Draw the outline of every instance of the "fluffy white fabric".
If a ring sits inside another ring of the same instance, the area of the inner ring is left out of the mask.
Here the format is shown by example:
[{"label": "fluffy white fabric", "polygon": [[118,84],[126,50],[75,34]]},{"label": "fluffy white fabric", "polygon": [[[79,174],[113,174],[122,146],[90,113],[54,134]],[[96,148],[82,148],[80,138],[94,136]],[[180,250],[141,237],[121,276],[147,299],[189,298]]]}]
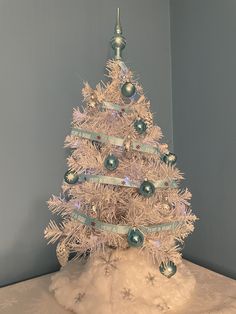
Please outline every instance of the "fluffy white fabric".
[{"label": "fluffy white fabric", "polygon": [[49,291],[54,292],[57,301],[67,309],[80,314],[144,314],[173,313],[184,305],[190,299],[196,284],[195,278],[186,264],[182,263],[177,266],[177,273],[169,279],[164,276],[160,273],[158,268],[136,249],[130,249],[122,251],[107,252],[105,255],[101,253],[87,262],[77,260],[70,262],[56,274],[52,276],[52,280]]}]

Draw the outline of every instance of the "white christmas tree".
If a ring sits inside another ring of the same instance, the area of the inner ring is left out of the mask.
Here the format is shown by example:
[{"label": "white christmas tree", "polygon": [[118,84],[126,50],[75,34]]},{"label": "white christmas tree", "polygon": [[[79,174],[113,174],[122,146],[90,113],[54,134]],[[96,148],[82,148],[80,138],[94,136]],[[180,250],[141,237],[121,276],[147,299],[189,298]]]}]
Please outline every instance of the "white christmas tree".
[{"label": "white christmas tree", "polygon": [[[120,24],[118,11],[114,37],[111,43],[115,53],[115,58],[107,62],[107,75],[109,80],[106,84],[102,82],[93,89],[86,82],[82,91],[85,103],[85,107],[74,109],[71,135],[66,136],[65,145],[73,150],[67,160],[68,166],[62,187],[62,196],[52,196],[48,203],[52,212],[62,216],[62,222],[58,225],[52,220],[45,230],[45,237],[52,243],[57,242],[57,256],[62,266],[66,265],[70,253],[76,253],[76,257],[85,256],[78,277],[76,292],[72,292],[74,304],[79,313],[90,313],[85,301],[89,291],[90,298],[104,299],[100,309],[96,308],[95,313],[110,313],[106,298],[115,283],[120,285],[118,294],[113,296],[114,301],[119,310],[118,312],[113,308],[114,313],[120,313],[119,299],[132,302],[138,297],[137,277],[149,285],[142,297],[148,299],[156,300],[154,288],[157,278],[156,270],[169,279],[174,275],[181,260],[181,246],[186,236],[193,231],[193,223],[196,219],[191,210],[190,205],[191,194],[187,189],[181,190],[178,183],[184,178],[176,166],[176,155],[170,152],[167,145],[160,142],[162,135],[161,129],[154,124],[149,101],[144,94],[143,89],[130,70],[121,59],[121,53],[126,44]],[[95,272],[100,288],[94,282]],[[155,310],[158,305],[158,301],[153,301]],[[130,308],[125,306],[122,313]],[[53,290],[58,285],[54,283]]]}]

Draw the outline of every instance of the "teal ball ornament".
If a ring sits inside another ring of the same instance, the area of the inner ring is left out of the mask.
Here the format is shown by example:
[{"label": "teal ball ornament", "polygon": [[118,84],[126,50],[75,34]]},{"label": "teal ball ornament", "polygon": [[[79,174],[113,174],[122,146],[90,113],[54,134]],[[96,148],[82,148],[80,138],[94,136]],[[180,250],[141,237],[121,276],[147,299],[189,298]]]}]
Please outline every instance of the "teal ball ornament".
[{"label": "teal ball ornament", "polygon": [[112,155],[107,156],[104,162],[104,165],[107,170],[113,171],[118,167],[119,163],[119,162],[118,158],[114,155],[110,154]]},{"label": "teal ball ornament", "polygon": [[74,184],[78,182],[79,178],[78,174],[74,171],[69,170],[65,173],[64,178],[65,182],[69,184]]},{"label": "teal ball ornament", "polygon": [[135,85],[130,82],[127,82],[123,84],[121,88],[121,92],[124,97],[128,97],[128,98],[133,96],[135,94],[136,90],[136,89]]},{"label": "teal ball ornament", "polygon": [[163,262],[161,263],[159,267],[160,273],[168,278],[171,278],[174,274],[175,276],[175,274],[177,270],[177,266],[173,263],[175,262],[169,261],[165,263]]},{"label": "teal ball ornament", "polygon": [[141,247],[143,245],[144,241],[144,236],[142,232],[139,229],[133,228],[129,230],[127,240],[128,238],[128,243],[130,247]]},{"label": "teal ball ornament", "polygon": [[147,124],[141,119],[137,120],[134,123],[134,127],[135,131],[139,134],[142,134],[146,132],[147,128]]},{"label": "teal ball ornament", "polygon": [[155,192],[155,187],[153,183],[147,180],[143,181],[139,188],[139,192],[143,197],[148,198],[152,196]]},{"label": "teal ball ornament", "polygon": [[175,164],[177,160],[177,156],[174,154],[170,152],[165,154],[164,155],[162,158],[164,162],[168,165],[173,165]]}]

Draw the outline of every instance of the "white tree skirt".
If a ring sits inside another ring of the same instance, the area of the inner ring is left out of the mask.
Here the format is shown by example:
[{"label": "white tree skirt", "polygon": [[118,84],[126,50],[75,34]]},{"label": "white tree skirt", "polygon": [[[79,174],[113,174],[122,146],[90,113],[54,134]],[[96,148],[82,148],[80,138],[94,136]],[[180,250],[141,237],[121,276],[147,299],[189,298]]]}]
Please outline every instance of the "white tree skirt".
[{"label": "white tree skirt", "polygon": [[193,293],[196,284],[195,277],[184,263],[177,265],[177,273],[169,279],[164,276],[159,272],[159,268],[147,260],[147,258],[136,249],[131,248],[124,251],[119,251],[109,252],[105,255],[101,253],[85,262],[76,260],[69,263],[57,273],[53,275],[49,291],[54,292],[57,302],[67,309],[80,314],[144,314],[173,313],[184,305],[190,298]]}]

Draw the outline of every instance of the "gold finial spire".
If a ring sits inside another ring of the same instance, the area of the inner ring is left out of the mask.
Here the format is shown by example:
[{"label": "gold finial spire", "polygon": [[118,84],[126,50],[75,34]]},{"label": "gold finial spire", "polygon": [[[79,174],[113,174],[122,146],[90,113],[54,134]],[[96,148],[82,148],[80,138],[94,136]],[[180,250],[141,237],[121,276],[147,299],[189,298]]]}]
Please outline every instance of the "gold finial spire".
[{"label": "gold finial spire", "polygon": [[119,60],[122,58],[121,54],[123,49],[125,48],[126,42],[125,38],[122,35],[122,28],[120,22],[120,9],[118,8],[117,7],[116,25],[115,24],[114,36],[113,36],[111,41],[111,45],[115,53],[114,59]]}]

